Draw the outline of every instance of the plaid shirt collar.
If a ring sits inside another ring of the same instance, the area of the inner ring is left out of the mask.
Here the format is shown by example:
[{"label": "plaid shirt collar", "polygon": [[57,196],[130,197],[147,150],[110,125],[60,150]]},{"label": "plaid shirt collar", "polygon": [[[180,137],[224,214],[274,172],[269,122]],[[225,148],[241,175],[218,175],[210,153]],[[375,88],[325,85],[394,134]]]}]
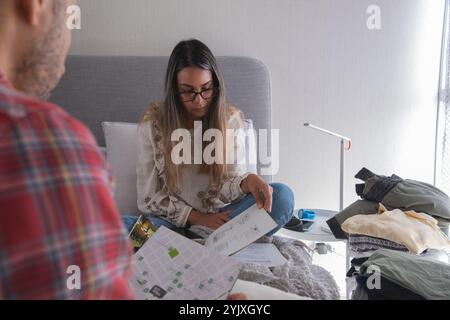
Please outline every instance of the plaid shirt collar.
[{"label": "plaid shirt collar", "polygon": [[[29,99],[22,93],[17,91],[12,84],[6,77],[0,68],[0,93],[7,96],[12,97],[22,97],[22,99]],[[26,104],[5,103],[4,99],[0,99],[0,109],[16,117],[22,117],[26,116],[27,112]]]}]

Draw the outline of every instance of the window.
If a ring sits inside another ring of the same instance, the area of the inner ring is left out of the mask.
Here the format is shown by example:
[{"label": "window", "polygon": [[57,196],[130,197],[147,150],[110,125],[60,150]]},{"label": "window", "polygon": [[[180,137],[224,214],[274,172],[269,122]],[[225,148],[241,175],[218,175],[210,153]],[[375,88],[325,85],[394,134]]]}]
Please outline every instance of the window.
[{"label": "window", "polygon": [[439,93],[439,104],[437,122],[435,169],[435,185],[450,195],[450,31],[450,0],[446,0],[445,11],[445,15],[443,31],[441,66]]}]

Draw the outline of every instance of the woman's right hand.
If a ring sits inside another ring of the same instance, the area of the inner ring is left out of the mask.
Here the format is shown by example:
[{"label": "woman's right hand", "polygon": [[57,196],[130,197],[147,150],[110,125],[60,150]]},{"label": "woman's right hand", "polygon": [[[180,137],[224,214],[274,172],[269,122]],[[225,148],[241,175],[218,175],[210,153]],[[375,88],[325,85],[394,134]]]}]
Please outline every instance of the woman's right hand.
[{"label": "woman's right hand", "polygon": [[229,213],[231,213],[231,210],[229,211],[210,213],[203,213],[193,209],[190,214],[188,218],[188,222],[192,225],[202,225],[210,228],[215,230],[230,220]]}]

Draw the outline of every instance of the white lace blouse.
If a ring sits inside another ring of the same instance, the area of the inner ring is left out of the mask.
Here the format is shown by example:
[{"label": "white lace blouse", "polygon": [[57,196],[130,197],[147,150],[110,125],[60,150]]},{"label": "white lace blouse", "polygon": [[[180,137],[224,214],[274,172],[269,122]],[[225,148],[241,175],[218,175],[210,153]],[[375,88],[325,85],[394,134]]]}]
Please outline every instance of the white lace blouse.
[{"label": "white lace blouse", "polygon": [[[250,173],[246,171],[245,165],[239,164],[227,164],[229,178],[221,182],[219,187],[211,187],[209,173],[200,171],[201,165],[192,164],[183,166],[179,192],[175,194],[170,192],[166,186],[165,168],[163,152],[162,134],[158,121],[148,120],[139,126],[138,134],[137,177],[138,209],[144,213],[150,213],[161,216],[179,227],[185,227],[189,215],[192,209],[207,213],[217,212],[219,208],[223,207],[230,203],[237,201],[245,195],[240,187],[241,183]],[[229,118],[227,128],[238,129],[243,129],[242,112],[233,112]],[[245,139],[235,139],[235,154],[245,156]]]}]

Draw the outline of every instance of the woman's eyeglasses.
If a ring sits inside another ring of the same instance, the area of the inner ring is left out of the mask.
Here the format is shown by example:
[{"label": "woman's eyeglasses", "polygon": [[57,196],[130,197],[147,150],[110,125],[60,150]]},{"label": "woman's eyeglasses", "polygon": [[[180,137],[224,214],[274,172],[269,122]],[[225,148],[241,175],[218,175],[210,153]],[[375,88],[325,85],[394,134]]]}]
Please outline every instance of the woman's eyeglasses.
[{"label": "woman's eyeglasses", "polygon": [[217,94],[218,92],[218,88],[214,87],[209,88],[199,91],[192,90],[186,91],[181,91],[177,92],[182,102],[189,102],[194,101],[197,97],[197,95],[199,95],[205,100],[210,100],[214,98]]}]

